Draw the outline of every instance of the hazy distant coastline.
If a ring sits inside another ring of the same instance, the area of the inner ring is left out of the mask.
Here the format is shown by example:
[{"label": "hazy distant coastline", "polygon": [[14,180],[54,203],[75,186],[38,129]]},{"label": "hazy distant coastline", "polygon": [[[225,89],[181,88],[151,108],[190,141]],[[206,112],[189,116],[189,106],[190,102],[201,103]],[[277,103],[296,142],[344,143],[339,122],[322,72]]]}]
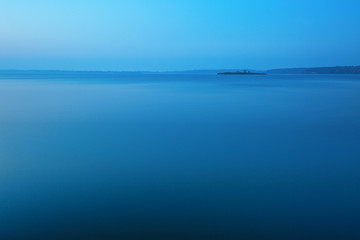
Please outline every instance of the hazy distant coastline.
[{"label": "hazy distant coastline", "polygon": [[290,68],[276,69],[268,70],[267,73],[272,74],[360,74],[360,66],[338,66],[334,67],[324,67],[304,68]]},{"label": "hazy distant coastline", "polygon": [[[87,71],[65,70],[0,70],[0,74],[216,74],[220,72],[235,72],[242,68],[237,69],[212,69],[194,70],[172,71]],[[255,72],[273,74],[360,74],[360,66],[337,66],[335,67],[324,67],[302,68],[286,68],[272,69],[263,71],[259,70],[250,70],[251,72]]]}]

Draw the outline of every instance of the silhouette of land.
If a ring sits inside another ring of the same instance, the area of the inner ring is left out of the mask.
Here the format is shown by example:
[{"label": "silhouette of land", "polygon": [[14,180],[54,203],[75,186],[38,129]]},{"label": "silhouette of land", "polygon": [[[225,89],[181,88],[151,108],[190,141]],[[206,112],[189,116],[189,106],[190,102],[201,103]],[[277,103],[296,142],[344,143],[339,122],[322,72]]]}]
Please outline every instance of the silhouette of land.
[{"label": "silhouette of land", "polygon": [[334,67],[324,67],[304,68],[290,68],[276,69],[268,70],[267,73],[274,74],[360,74],[360,66],[338,66]]}]

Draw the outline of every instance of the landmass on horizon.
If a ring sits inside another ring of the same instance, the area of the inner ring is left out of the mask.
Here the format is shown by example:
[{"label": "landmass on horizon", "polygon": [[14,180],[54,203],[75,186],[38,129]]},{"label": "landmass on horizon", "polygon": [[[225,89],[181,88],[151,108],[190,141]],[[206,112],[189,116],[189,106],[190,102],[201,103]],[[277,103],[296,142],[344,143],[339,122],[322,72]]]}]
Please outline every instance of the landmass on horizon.
[{"label": "landmass on horizon", "polygon": [[249,70],[246,70],[246,69],[242,71],[223,72],[219,72],[218,75],[265,75],[268,73],[260,72],[253,72]]},{"label": "landmass on horizon", "polygon": [[91,73],[92,74],[116,74],[120,73],[127,74],[208,74],[231,75],[255,75],[278,74],[360,74],[360,66],[338,66],[334,67],[323,67],[301,68],[286,68],[272,69],[263,71],[253,70],[244,70],[240,71],[239,69],[216,69],[194,70],[172,71],[88,71],[66,70],[18,70],[14,69],[6,70],[0,70],[0,73],[5,74],[17,73],[18,74],[24,73],[29,74],[42,74],[46,73],[63,74],[70,74],[74,73],[85,74]]},{"label": "landmass on horizon", "polygon": [[334,67],[323,67],[303,68],[289,68],[277,69],[267,70],[267,73],[282,74],[360,74],[360,66],[338,66]]}]

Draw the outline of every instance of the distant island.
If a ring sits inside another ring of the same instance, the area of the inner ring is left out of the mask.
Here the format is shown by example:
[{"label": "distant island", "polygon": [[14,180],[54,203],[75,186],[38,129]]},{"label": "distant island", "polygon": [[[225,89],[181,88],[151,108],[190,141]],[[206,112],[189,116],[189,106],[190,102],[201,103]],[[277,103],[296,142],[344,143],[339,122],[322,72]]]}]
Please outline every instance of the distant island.
[{"label": "distant island", "polygon": [[304,68],[292,68],[276,69],[268,70],[267,73],[274,74],[360,74],[360,66],[338,66],[334,67],[324,67]]},{"label": "distant island", "polygon": [[219,72],[218,75],[266,75],[266,73],[260,72],[252,72],[249,70],[244,70],[242,71],[223,72]]}]

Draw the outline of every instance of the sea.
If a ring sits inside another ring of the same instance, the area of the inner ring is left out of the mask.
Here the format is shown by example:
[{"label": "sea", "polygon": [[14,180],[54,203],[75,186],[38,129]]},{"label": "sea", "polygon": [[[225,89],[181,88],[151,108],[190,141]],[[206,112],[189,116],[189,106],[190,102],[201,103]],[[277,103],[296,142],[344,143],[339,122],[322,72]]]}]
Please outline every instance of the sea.
[{"label": "sea", "polygon": [[338,239],[345,240],[360,239],[360,75],[235,75],[160,73],[69,72],[0,72],[0,240],[8,240],[129,239],[209,240],[262,239]]}]

